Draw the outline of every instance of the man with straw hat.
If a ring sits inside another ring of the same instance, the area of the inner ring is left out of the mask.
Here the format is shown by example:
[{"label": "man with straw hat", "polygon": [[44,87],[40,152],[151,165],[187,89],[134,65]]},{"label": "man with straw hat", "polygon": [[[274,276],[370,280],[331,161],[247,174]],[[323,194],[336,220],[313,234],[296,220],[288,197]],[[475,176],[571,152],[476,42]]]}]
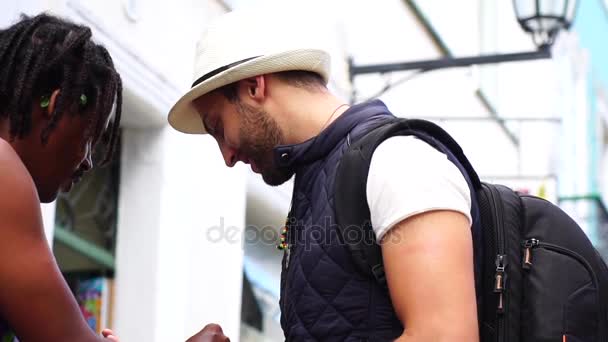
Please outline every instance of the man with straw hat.
[{"label": "man with straw hat", "polygon": [[[362,340],[445,341],[477,341],[478,336],[471,223],[471,199],[466,180],[456,167],[441,153],[426,143],[411,136],[393,137],[380,144],[374,153],[367,182],[367,198],[375,239],[381,246],[388,288],[358,271],[348,246],[340,242],[334,207],[336,172],[342,155],[349,146],[375,127],[395,119],[384,104],[377,100],[350,106],[328,90],[330,55],[317,46],[307,27],[315,24],[300,25],[290,16],[270,16],[259,11],[235,11],[222,16],[208,27],[197,45],[194,80],[190,90],[179,99],[168,115],[168,121],[175,130],[190,134],[208,134],[215,139],[227,166],[232,167],[239,161],[247,164],[270,185],[280,185],[295,175],[291,210],[279,249],[284,253],[281,281],[281,324],[287,340],[358,341]],[[406,150],[409,158],[396,158]]]}]

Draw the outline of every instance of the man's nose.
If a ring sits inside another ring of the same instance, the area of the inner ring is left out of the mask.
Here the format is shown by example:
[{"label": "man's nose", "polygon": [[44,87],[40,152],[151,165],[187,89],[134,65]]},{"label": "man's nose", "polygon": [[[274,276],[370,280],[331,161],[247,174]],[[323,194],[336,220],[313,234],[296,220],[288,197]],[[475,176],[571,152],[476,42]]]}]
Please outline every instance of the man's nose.
[{"label": "man's nose", "polygon": [[238,161],[237,155],[237,151],[234,149],[225,145],[226,144],[220,144],[220,149],[225,162],[228,167],[233,167]]}]

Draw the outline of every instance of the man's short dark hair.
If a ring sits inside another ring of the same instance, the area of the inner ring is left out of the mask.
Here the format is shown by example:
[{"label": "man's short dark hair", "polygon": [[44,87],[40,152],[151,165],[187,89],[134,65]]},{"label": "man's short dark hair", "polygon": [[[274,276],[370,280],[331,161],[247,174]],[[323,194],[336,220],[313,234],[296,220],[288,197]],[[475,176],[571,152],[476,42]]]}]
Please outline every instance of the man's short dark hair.
[{"label": "man's short dark hair", "polygon": [[[305,89],[312,91],[316,91],[320,89],[324,89],[326,86],[325,82],[322,76],[314,72],[297,70],[287,71],[273,73],[278,79],[285,83],[294,87]],[[222,87],[217,90],[227,98],[232,103],[238,102],[238,95],[237,86],[238,82],[233,83],[229,84]]]}]

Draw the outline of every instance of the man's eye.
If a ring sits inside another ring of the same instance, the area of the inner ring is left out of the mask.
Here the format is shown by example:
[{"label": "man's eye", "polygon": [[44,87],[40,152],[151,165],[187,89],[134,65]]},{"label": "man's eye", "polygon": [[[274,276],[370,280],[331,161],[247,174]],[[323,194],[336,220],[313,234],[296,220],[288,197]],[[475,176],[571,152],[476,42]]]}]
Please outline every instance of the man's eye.
[{"label": "man's eye", "polygon": [[223,127],[220,121],[218,120],[216,120],[213,130],[213,136],[219,139],[223,138]]},{"label": "man's eye", "polygon": [[216,120],[214,120],[212,124],[211,130],[212,134],[213,135],[215,136],[217,134],[218,130],[218,121]]},{"label": "man's eye", "polygon": [[212,135],[214,135],[214,127],[208,119],[208,117],[204,118],[203,119],[203,125],[207,132],[208,133]]}]

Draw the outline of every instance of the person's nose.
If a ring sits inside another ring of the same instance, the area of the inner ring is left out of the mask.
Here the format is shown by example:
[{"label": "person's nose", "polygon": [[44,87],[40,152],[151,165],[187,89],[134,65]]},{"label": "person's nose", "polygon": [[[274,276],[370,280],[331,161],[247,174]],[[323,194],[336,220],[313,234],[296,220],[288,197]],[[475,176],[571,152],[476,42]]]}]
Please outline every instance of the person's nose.
[{"label": "person's nose", "polygon": [[92,149],[90,145],[91,144],[87,144],[86,153],[85,152],[85,157],[81,163],[80,167],[83,172],[87,172],[91,170],[93,168],[92,153]]},{"label": "person's nose", "polygon": [[225,144],[220,144],[220,149],[225,162],[228,167],[233,167],[238,161],[238,154],[236,149],[230,147]]}]

